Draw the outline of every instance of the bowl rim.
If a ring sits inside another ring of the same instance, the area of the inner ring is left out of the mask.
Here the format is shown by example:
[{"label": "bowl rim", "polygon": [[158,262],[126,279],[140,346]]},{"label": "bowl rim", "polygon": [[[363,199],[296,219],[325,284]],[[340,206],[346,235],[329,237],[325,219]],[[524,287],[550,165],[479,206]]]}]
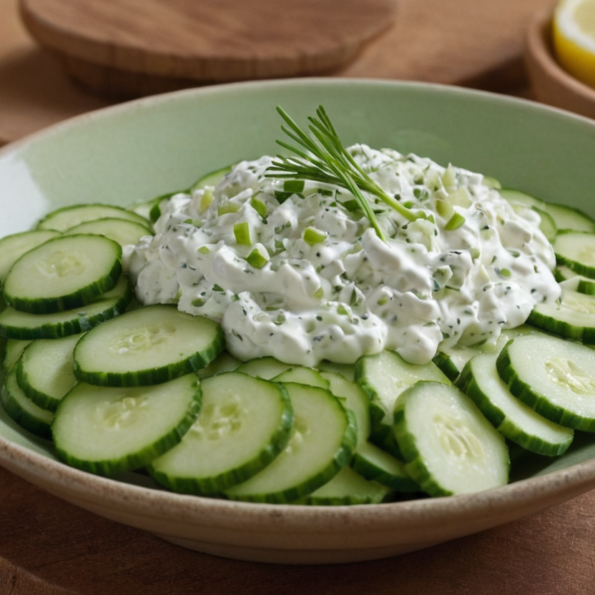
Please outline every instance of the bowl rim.
[{"label": "bowl rim", "polygon": [[[525,516],[523,510],[539,499],[543,509],[595,488],[595,458],[535,477],[514,482],[498,488],[462,495],[357,506],[309,506],[240,502],[187,495],[125,483],[84,472],[47,457],[0,435],[0,464],[19,474],[43,482],[50,482],[77,495],[82,501],[100,498],[104,504],[134,512],[141,516],[154,516],[155,509],[160,509],[163,519],[181,522],[194,522],[200,517],[201,523],[240,531],[259,530],[265,518],[277,527],[306,533],[319,531],[322,523],[338,532],[363,533],[385,531],[388,527],[405,524],[414,527],[422,519],[440,521],[446,514],[451,519],[463,519],[473,512],[482,511],[493,518],[505,511],[510,512],[508,520]],[[0,148],[0,158],[20,151],[30,144],[84,123],[131,110],[142,109],[194,95],[211,95],[257,89],[313,85],[341,87],[359,86],[404,88],[480,98],[583,123],[595,129],[595,122],[589,118],[520,98],[432,83],[390,81],[371,79],[330,79],[321,77],[269,81],[243,82],[184,90],[139,99],[87,113],[53,125]]]}]

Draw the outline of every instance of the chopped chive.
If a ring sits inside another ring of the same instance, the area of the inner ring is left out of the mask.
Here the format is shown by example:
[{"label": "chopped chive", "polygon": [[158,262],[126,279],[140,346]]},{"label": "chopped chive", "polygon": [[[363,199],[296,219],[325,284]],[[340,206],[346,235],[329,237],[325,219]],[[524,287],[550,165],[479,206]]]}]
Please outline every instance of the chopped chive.
[{"label": "chopped chive", "polygon": [[251,234],[250,227],[248,222],[235,223],[233,228],[235,239],[238,244],[243,245],[251,246],[252,244]]},{"label": "chopped chive", "polygon": [[319,230],[313,227],[308,227],[304,232],[303,237],[304,241],[310,245],[314,245],[322,242],[326,239],[327,235],[326,233]]},{"label": "chopped chive", "polygon": [[450,231],[456,230],[462,226],[465,222],[465,218],[460,214],[455,212],[446,224],[445,226],[445,230]]},{"label": "chopped chive", "polygon": [[303,192],[305,184],[304,180],[285,180],[283,188],[284,192],[287,192],[293,194],[298,194]]}]

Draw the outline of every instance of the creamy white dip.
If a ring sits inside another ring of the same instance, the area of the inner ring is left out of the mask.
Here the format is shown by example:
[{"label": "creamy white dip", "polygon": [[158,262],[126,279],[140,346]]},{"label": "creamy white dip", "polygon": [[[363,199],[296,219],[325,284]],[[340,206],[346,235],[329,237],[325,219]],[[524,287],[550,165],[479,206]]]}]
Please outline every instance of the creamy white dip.
[{"label": "creamy white dip", "polygon": [[539,229],[539,214],[526,209],[521,217],[497,192],[484,183],[482,175],[451,166],[445,168],[426,158],[356,145],[348,149],[363,169],[387,192],[412,210],[423,210],[429,218],[409,221],[385,203],[369,196],[388,241],[381,240],[347,191],[333,186],[307,181],[302,189],[264,175],[272,160],[271,156],[239,163],[217,186],[172,196],[155,225],[156,237],[146,237],[127,251],[125,264],[136,285],[136,296],[142,304],[177,303],[180,310],[220,321],[226,335],[228,351],[242,361],[268,355],[288,363],[312,366],[324,359],[340,363],[354,363],[360,356],[392,348],[410,363],[428,363],[440,347],[495,342],[503,329],[523,324],[536,303],[558,299],[560,290],[551,272],[555,264],[553,249]]}]

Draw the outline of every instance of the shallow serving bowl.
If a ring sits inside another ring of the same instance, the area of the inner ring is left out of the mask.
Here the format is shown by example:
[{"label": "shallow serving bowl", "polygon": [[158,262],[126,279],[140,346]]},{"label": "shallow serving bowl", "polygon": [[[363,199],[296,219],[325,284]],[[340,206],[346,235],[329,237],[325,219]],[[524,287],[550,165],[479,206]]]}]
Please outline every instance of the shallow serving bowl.
[{"label": "shallow serving bowl", "polygon": [[[138,101],[77,118],[0,150],[0,236],[27,229],[49,209],[68,204],[91,201],[125,205],[189,185],[202,174],[235,161],[274,152],[281,122],[274,109],[279,104],[301,121],[323,103],[346,143],[361,141],[378,148],[388,146],[430,157],[445,165],[449,162],[499,178],[503,184],[595,213],[591,200],[595,179],[592,157],[595,151],[595,122],[527,102],[465,90],[429,85],[366,81],[305,80],[231,85],[182,92]],[[572,498],[595,487],[595,439],[578,435],[571,450],[560,459],[528,458],[523,465],[513,465],[513,483],[498,489],[469,495],[376,505],[333,508],[247,504],[179,495],[153,488],[145,476],[130,473],[112,480],[80,472],[57,462],[48,444],[23,432],[0,410],[0,464],[29,481],[66,500],[105,517],[152,532],[175,543],[209,553],[241,559],[283,563],[325,563],[370,560],[416,550],[505,523]]]}]

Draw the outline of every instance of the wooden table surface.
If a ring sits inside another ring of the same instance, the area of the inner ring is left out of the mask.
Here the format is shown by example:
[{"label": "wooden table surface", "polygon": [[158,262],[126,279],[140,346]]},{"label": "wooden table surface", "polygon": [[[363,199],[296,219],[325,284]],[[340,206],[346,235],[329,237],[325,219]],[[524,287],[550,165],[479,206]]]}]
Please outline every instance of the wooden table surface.
[{"label": "wooden table surface", "polygon": [[[202,593],[206,594],[363,594],[515,594],[595,594],[595,492],[517,522],[419,552],[387,560],[339,566],[279,566],[233,561],[185,550],[140,531],[104,519],[55,498],[0,468],[0,595],[117,594],[121,593],[164,594]],[[528,20],[535,11],[552,5],[548,0],[505,0],[491,4],[476,0],[400,0],[398,20],[392,30],[365,49],[359,59],[336,75],[429,80],[531,95],[521,67],[523,33]],[[109,104],[73,86],[55,61],[34,46],[18,22],[15,0],[0,0],[0,143],[14,140],[52,123]],[[400,47],[402,52],[391,61],[388,50]]]}]

